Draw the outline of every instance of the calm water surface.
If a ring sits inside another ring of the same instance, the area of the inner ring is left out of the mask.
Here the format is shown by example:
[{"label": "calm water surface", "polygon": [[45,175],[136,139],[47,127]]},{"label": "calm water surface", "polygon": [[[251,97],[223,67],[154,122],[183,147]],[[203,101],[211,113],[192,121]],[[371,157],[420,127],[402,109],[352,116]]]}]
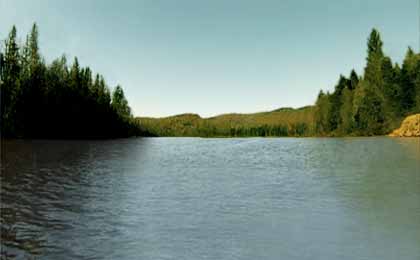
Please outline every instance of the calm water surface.
[{"label": "calm water surface", "polygon": [[420,139],[394,139],[381,137],[377,138],[311,139],[199,139],[193,138],[127,139],[108,141],[8,141],[2,143],[1,202],[2,253],[18,259],[32,258],[41,259],[273,259],[379,259],[420,260]]}]

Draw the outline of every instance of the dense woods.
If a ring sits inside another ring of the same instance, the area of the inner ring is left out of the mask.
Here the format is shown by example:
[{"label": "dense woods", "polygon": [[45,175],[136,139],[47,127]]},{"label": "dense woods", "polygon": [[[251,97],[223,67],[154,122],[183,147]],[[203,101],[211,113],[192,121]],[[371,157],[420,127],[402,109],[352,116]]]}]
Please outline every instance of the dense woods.
[{"label": "dense woods", "polygon": [[65,55],[47,65],[40,53],[38,43],[38,29],[35,23],[23,46],[18,45],[16,27],[12,28],[0,51],[1,127],[1,137],[48,138],[99,138],[122,137],[137,135],[223,137],[270,136],[335,136],[358,135],[366,136],[387,134],[399,126],[403,118],[408,115],[420,112],[420,55],[408,48],[402,65],[393,62],[383,51],[383,43],[379,32],[374,28],[368,39],[366,64],[363,75],[359,76],[353,69],[347,77],[341,74],[333,92],[320,91],[314,105],[298,109],[285,108],[270,112],[250,114],[229,114],[205,119],[193,114],[187,114],[164,118],[140,118],[134,119],[122,88],[117,85],[111,93],[103,77],[98,74],[94,75],[89,67],[81,67],[76,57],[69,67]]},{"label": "dense woods", "polygon": [[137,118],[147,129],[159,136],[202,136],[207,137],[218,136],[233,137],[256,136],[366,136],[386,134],[399,127],[400,123],[407,115],[420,113],[420,55],[408,48],[405,58],[401,66],[392,62],[391,58],[385,55],[383,51],[383,43],[379,32],[374,28],[368,38],[366,66],[363,75],[359,76],[353,69],[348,77],[341,75],[338,80],[333,92],[325,92],[321,90],[314,106],[297,109],[281,109],[271,112],[251,114],[231,114],[205,119],[192,115],[183,115],[159,119],[143,118]]},{"label": "dense woods", "polygon": [[227,114],[209,118],[202,118],[195,114],[186,114],[162,118],[138,118],[140,124],[154,134],[160,136],[173,136],[228,137],[275,137],[294,136],[299,137],[315,135],[313,119],[314,107],[305,107],[300,109],[286,108],[279,109],[275,111],[250,114]]},{"label": "dense woods", "polygon": [[122,88],[118,86],[111,92],[103,77],[98,74],[94,75],[89,67],[82,67],[76,57],[69,68],[65,55],[55,60],[47,65],[40,53],[38,42],[38,27],[34,24],[22,47],[18,44],[16,27],[12,28],[0,51],[1,129],[1,137],[38,138],[100,138],[123,137],[145,134],[133,118]]},{"label": "dense woods", "polygon": [[407,51],[402,66],[392,62],[391,58],[385,55],[383,51],[383,43],[379,32],[374,28],[368,39],[366,64],[363,77],[359,77],[353,70],[348,77],[341,76],[332,93],[320,91],[315,106],[315,130],[320,135],[361,135],[366,136],[386,134],[398,127],[404,117],[420,112],[420,55],[415,53],[410,47]]}]

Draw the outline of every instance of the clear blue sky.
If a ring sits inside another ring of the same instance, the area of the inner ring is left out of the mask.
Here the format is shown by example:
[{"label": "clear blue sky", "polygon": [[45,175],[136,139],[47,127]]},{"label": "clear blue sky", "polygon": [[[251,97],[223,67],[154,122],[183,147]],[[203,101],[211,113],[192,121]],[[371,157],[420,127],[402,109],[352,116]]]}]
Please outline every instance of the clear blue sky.
[{"label": "clear blue sky", "polygon": [[298,107],[314,103],[319,89],[332,90],[340,74],[348,74],[352,68],[362,73],[366,54],[366,40],[372,27],[378,28],[382,34],[385,52],[395,61],[400,62],[408,46],[418,49],[418,0],[355,0],[349,1],[327,0],[277,0],[273,1],[227,0],[134,0],[130,1],[98,0],[73,0],[69,1],[45,0],[0,0],[0,38],[4,39],[14,23],[17,27],[22,42],[34,21],[39,25],[41,50],[48,62],[64,53],[71,62],[76,55],[84,66],[89,65],[94,71],[103,74],[110,86],[122,85],[136,116],[164,116],[188,112],[195,112],[205,117],[228,112],[244,113],[269,110],[286,106]]}]

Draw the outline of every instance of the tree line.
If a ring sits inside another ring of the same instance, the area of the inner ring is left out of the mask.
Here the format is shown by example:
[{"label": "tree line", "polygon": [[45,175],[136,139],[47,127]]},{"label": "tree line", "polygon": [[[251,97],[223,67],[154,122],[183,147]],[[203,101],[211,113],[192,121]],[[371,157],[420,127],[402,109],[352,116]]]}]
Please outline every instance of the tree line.
[{"label": "tree line", "polygon": [[319,91],[315,105],[299,109],[284,109],[277,111],[256,114],[223,116],[207,119],[203,119],[192,116],[178,116],[160,119],[134,119],[121,86],[116,86],[111,92],[102,75],[92,73],[90,67],[81,67],[76,57],[70,67],[64,55],[47,64],[40,54],[38,43],[38,27],[34,24],[23,45],[18,45],[16,27],[12,28],[0,51],[0,86],[1,94],[0,125],[2,137],[46,138],[106,138],[139,135],[176,136],[202,136],[206,137],[221,136],[241,137],[252,136],[335,136],[356,135],[365,136],[385,134],[398,127],[404,117],[410,114],[420,113],[420,56],[409,47],[401,66],[383,53],[383,43],[379,32],[374,28],[368,39],[366,65],[361,77],[353,69],[348,77],[340,75],[338,82],[332,92]]},{"label": "tree line", "polygon": [[202,118],[198,115],[194,114],[185,114],[162,118],[137,118],[138,122],[149,131],[157,136],[170,136],[174,137],[178,136],[193,137],[289,137],[299,137],[312,136],[316,135],[313,121],[314,109],[312,105],[298,109],[286,108],[279,109],[275,111],[250,114],[228,114],[217,116],[210,118]]},{"label": "tree line", "polygon": [[144,127],[159,136],[246,137],[255,136],[364,136],[381,135],[386,134],[397,128],[405,117],[411,114],[420,113],[420,54],[416,54],[410,47],[407,51],[401,67],[398,63],[393,63],[390,57],[386,56],[383,51],[383,43],[379,31],[374,28],[368,39],[366,64],[363,75],[359,76],[353,69],[348,77],[341,75],[333,91],[329,92],[320,91],[314,106],[310,106],[299,109],[291,109],[285,108],[269,112],[244,115],[236,114],[205,119],[196,116],[186,115],[155,119],[151,118],[138,118]]},{"label": "tree line", "polygon": [[17,43],[17,31],[14,25],[0,50],[0,89],[1,93],[0,126],[2,137],[37,138],[100,138],[123,137],[147,134],[133,118],[132,114],[123,90],[119,85],[111,92],[102,75],[98,74],[93,75],[92,70],[88,67],[81,67],[76,56],[71,66],[67,66],[67,60],[64,55],[47,64],[39,52],[38,35],[38,28],[35,23],[22,46]]},{"label": "tree line", "polygon": [[357,135],[366,136],[386,134],[398,127],[403,118],[408,115],[420,112],[420,55],[415,53],[410,47],[407,51],[401,67],[398,63],[393,63],[390,57],[386,56],[383,51],[383,44],[379,31],[374,28],[368,39],[366,65],[364,69],[364,74],[361,78],[353,69],[348,78],[341,75],[332,93],[320,91],[315,106],[315,130],[320,135]]}]

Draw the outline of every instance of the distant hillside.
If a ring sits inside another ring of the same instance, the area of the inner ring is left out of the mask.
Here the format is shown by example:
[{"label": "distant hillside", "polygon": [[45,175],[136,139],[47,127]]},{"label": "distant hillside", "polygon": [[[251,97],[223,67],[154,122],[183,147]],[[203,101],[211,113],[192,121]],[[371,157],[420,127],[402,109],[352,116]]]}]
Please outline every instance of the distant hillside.
[{"label": "distant hillside", "polygon": [[[408,115],[420,113],[420,55],[409,48],[401,65],[392,61],[383,51],[383,43],[379,31],[373,29],[368,39],[366,64],[363,75],[358,75],[353,69],[348,76],[340,75],[333,91],[320,91],[314,106],[309,106],[296,109],[292,108],[281,108],[268,112],[249,114],[227,114],[204,119],[194,114],[187,114],[171,117],[157,119],[147,118],[137,118],[142,126],[155,135],[162,136],[244,137],[251,136],[370,136],[387,134],[400,125],[402,120]],[[401,129],[394,133],[399,136],[418,136],[418,122],[410,116],[403,124]]]},{"label": "distant hillside", "polygon": [[158,136],[170,136],[229,137],[262,136],[309,136],[314,134],[314,109],[311,105],[306,107],[297,109],[289,108],[282,108],[269,112],[264,112],[249,114],[225,114],[208,118],[202,118],[196,114],[184,114],[161,118],[139,117],[137,119],[144,129]]}]

